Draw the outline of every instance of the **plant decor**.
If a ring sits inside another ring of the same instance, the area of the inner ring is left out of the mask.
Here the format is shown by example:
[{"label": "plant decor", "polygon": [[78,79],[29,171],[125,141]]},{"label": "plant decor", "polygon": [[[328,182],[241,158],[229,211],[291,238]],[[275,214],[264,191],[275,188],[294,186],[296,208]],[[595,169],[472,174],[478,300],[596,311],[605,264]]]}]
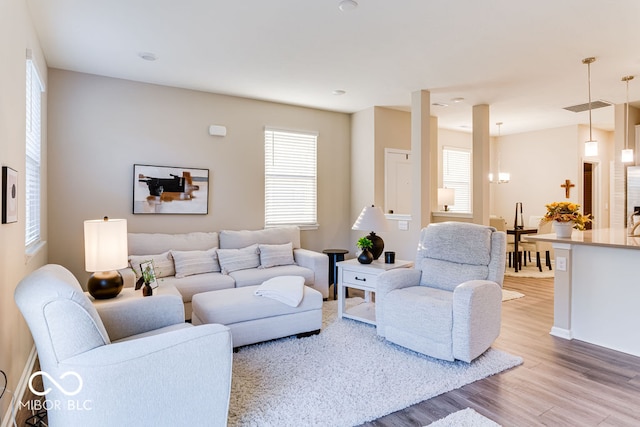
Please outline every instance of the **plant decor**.
[{"label": "plant decor", "polygon": [[579,212],[580,205],[572,202],[554,202],[546,205],[547,211],[543,218],[544,221],[573,222],[574,224],[573,228],[581,231],[585,230],[586,224],[592,221],[591,214],[584,215]]},{"label": "plant decor", "polygon": [[369,238],[365,237],[361,237],[363,238],[358,239],[357,243],[357,247],[363,250],[366,249],[370,249],[373,247],[373,243],[372,242]]}]

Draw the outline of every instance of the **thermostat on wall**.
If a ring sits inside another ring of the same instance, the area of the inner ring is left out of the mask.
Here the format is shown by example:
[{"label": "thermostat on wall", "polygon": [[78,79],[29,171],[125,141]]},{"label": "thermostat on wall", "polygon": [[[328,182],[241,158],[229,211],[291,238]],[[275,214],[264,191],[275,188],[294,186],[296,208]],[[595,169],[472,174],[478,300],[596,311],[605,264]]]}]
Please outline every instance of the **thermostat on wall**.
[{"label": "thermostat on wall", "polygon": [[212,136],[226,136],[227,130],[225,126],[217,125],[210,125],[209,128],[209,134]]}]

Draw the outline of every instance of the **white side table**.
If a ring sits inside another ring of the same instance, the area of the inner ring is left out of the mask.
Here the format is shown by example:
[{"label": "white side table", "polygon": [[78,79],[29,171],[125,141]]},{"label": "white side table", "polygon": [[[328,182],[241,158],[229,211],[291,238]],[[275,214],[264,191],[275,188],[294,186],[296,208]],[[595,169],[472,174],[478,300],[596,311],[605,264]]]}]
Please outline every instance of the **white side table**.
[{"label": "white side table", "polygon": [[184,323],[184,307],[181,294],[172,284],[162,284],[153,290],[153,296],[143,297],[141,289],[136,291],[132,288],[124,288],[116,298],[97,300],[86,293],[96,309],[112,341],[176,324]]},{"label": "white side table", "polygon": [[[392,264],[387,264],[380,260],[373,261],[371,264],[361,264],[355,259],[337,262],[338,270],[338,314],[339,318],[349,318],[371,324],[376,326],[375,315],[375,305],[370,295],[376,291],[376,285],[378,276],[384,272],[392,269],[401,268],[408,268],[413,266],[413,261],[397,260]],[[345,306],[345,292],[346,288],[355,288],[365,291],[365,297],[364,302],[348,309]]]}]

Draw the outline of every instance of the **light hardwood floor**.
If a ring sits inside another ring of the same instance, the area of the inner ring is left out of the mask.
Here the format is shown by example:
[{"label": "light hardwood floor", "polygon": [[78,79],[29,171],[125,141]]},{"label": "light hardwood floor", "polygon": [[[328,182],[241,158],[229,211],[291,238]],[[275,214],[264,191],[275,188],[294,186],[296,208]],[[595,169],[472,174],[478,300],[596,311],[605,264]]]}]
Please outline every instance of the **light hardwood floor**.
[{"label": "light hardwood floor", "polygon": [[[503,302],[502,334],[493,346],[524,358],[523,365],[433,398],[364,425],[369,426],[422,426],[462,409],[469,407],[504,426],[640,426],[640,358],[617,352],[575,340],[569,341],[548,335],[553,322],[553,279],[538,279],[505,277],[504,287],[524,293],[524,298]],[[640,339],[637,334],[629,339]]]}]

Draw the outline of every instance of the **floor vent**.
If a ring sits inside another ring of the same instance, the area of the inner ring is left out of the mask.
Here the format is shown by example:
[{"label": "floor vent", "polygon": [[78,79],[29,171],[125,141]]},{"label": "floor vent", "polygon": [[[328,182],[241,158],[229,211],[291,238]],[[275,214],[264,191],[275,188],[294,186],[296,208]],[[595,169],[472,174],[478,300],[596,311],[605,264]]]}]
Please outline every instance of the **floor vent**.
[{"label": "floor vent", "polygon": [[[580,104],[572,106],[564,107],[564,109],[570,111],[578,113],[578,112],[589,111],[589,103]],[[592,110],[613,105],[610,102],[601,100],[596,100],[591,102],[591,108]]]}]

